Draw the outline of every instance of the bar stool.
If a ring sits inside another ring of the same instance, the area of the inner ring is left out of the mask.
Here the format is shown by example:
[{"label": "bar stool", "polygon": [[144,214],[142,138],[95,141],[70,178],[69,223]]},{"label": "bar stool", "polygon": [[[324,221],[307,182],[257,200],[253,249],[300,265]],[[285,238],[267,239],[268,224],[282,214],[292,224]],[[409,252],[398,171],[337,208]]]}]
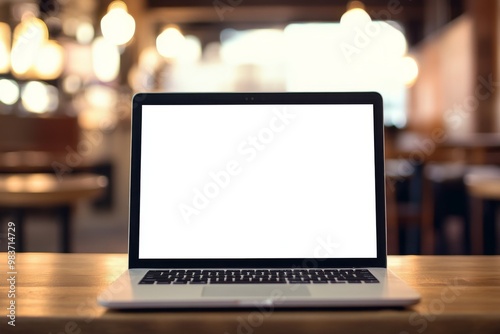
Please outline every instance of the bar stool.
[{"label": "bar stool", "polygon": [[427,255],[431,254],[448,253],[447,247],[443,244],[446,240],[444,229],[446,219],[451,216],[458,216],[464,219],[466,234],[469,225],[468,218],[467,196],[464,181],[464,177],[470,167],[462,162],[431,162],[425,165],[423,183],[423,210],[421,249],[422,253]]},{"label": "bar stool", "polygon": [[[415,235],[408,233],[413,228],[418,228],[420,219],[420,203],[416,198],[421,197],[416,192],[415,185],[419,183],[417,170],[416,166],[412,165],[408,160],[402,159],[386,159],[386,191],[387,225],[387,248],[388,254],[401,254],[401,246],[404,245],[403,250],[403,254],[407,251],[409,239],[415,239]],[[404,232],[403,244],[400,239],[400,235]],[[401,197],[407,197],[402,200]]]},{"label": "bar stool", "polygon": [[[473,254],[494,254],[496,241],[495,234],[495,210],[493,210],[500,200],[500,168],[493,166],[489,166],[481,169],[477,169],[469,172],[465,177],[465,183],[470,196],[471,214],[471,246]],[[485,241],[485,234],[487,237]]]},{"label": "bar stool", "polygon": [[0,174],[0,207],[1,211],[14,213],[14,217],[16,226],[16,251],[24,251],[24,244],[23,239],[25,218],[26,214],[41,208],[46,209],[50,209],[60,215],[61,232],[61,239],[60,243],[63,252],[71,252],[71,211],[74,204],[81,200],[88,200],[100,196],[104,191],[107,186],[108,182],[107,178],[103,176],[94,174],[77,174],[65,175],[59,180],[56,175],[47,173],[34,173],[30,174]]}]

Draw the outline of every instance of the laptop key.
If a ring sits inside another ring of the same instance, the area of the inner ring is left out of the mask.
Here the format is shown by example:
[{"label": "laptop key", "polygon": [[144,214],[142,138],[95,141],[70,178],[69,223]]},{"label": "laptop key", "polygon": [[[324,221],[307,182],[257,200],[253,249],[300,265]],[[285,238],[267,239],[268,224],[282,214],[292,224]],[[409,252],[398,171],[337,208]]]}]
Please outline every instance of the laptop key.
[{"label": "laptop key", "polygon": [[332,269],[317,269],[269,270],[263,269],[253,270],[249,269],[239,270],[174,270],[149,270],[138,284],[161,284],[165,285],[172,284],[261,284],[329,284],[357,284],[364,283],[369,284],[380,283],[368,270],[362,269],[342,269],[338,270]]}]

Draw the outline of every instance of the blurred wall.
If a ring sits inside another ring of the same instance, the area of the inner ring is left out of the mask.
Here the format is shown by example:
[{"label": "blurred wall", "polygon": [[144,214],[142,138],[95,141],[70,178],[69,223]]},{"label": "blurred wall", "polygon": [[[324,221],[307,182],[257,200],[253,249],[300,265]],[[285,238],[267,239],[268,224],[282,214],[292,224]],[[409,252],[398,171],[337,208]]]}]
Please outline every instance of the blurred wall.
[{"label": "blurred wall", "polygon": [[474,76],[473,29],[472,21],[469,16],[464,15],[451,23],[438,33],[430,36],[417,47],[415,54],[419,64],[420,75],[417,81],[410,91],[410,102],[409,127],[419,132],[428,133],[437,128],[445,129],[450,135],[467,134],[475,132],[474,101],[474,91],[476,83]]}]

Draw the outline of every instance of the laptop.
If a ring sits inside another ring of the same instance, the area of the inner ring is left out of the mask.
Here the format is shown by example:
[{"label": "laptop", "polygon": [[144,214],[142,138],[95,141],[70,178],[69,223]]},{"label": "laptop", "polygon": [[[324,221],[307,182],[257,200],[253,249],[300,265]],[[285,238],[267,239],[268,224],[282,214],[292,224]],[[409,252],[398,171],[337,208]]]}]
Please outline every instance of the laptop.
[{"label": "laptop", "polygon": [[341,307],[401,307],[419,302],[420,295],[387,269],[386,242],[383,117],[382,97],[376,92],[357,93],[143,93],[133,96],[132,118],[129,240],[129,269],[99,295],[98,300],[102,306],[115,309],[136,308]]}]

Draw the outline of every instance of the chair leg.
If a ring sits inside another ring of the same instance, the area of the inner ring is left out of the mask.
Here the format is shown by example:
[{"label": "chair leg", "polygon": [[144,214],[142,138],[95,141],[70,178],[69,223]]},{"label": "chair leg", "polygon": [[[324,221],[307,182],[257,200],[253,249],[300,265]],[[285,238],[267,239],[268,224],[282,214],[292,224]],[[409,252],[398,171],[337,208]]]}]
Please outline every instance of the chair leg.
[{"label": "chair leg", "polygon": [[421,245],[421,254],[426,255],[433,255],[435,252],[435,237],[434,216],[434,212],[435,208],[434,203],[434,197],[432,187],[432,183],[430,180],[423,178],[422,203],[422,210],[421,237],[420,241]]},{"label": "chair leg", "polygon": [[60,208],[60,214],[61,218],[62,230],[61,243],[63,253],[67,253],[71,252],[71,239],[72,235],[71,230],[71,220],[70,222],[71,214],[71,207],[69,206],[64,206]]},{"label": "chair leg", "polygon": [[484,254],[484,246],[483,237],[484,233],[483,226],[483,203],[480,198],[472,197],[471,200],[471,249],[473,255],[480,255]]},{"label": "chair leg", "polygon": [[24,226],[25,210],[23,209],[15,209],[14,212],[12,220],[15,224],[16,229],[15,232],[16,239],[15,240],[15,247],[16,251],[21,252],[25,251],[24,250]]},{"label": "chair leg", "polygon": [[393,255],[400,254],[399,245],[399,228],[397,210],[396,190],[394,186],[389,179],[387,180],[386,195],[386,203],[387,237],[387,253]]}]

